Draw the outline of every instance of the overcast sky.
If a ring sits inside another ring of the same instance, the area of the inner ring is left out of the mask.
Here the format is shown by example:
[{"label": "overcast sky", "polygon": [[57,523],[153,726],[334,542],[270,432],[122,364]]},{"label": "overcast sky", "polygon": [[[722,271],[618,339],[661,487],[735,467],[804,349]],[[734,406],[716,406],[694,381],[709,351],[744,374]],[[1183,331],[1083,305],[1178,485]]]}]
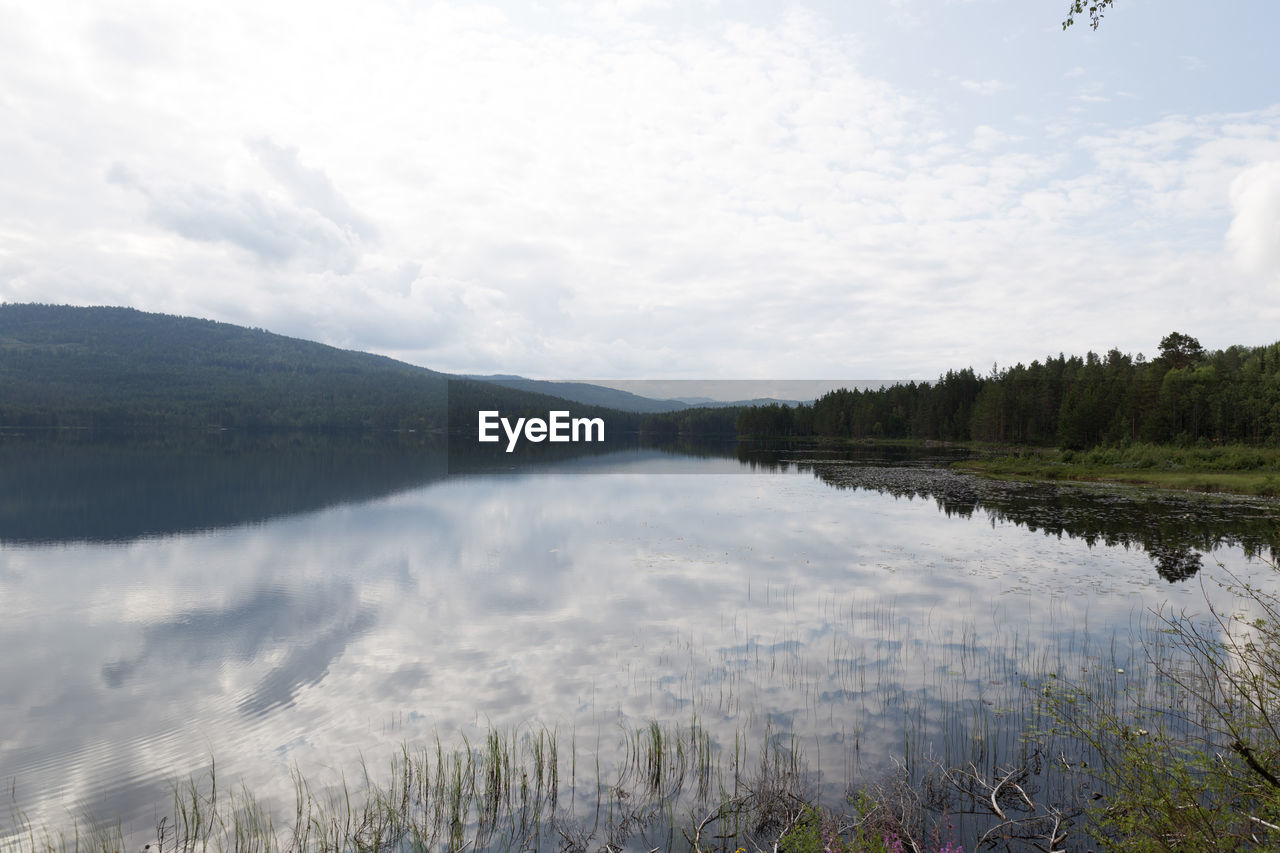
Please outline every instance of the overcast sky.
[{"label": "overcast sky", "polygon": [[887,0],[804,4],[634,0],[528,3],[50,2],[0,5],[0,301],[114,305],[221,320],[392,356],[444,371],[517,373],[538,378],[931,378],[948,369],[1115,348],[1152,355],[1164,333],[1184,330],[1212,348],[1280,339],[1280,85],[1280,2],[1118,0],[1099,29],[1060,29],[1068,0]]}]

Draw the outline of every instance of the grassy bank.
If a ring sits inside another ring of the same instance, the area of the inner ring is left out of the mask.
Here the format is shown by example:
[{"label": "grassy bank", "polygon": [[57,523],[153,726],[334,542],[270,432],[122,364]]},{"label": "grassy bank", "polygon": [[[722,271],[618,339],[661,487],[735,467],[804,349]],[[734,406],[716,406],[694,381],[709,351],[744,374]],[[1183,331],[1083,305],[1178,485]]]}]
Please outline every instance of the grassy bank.
[{"label": "grassy bank", "polygon": [[1041,448],[975,447],[982,455],[952,465],[955,469],[994,478],[1092,481],[1154,486],[1162,488],[1268,496],[1280,496],[1280,449],[1237,446],[1192,447],[1135,444],[1124,447],[1102,447],[1084,451],[1060,450]]}]

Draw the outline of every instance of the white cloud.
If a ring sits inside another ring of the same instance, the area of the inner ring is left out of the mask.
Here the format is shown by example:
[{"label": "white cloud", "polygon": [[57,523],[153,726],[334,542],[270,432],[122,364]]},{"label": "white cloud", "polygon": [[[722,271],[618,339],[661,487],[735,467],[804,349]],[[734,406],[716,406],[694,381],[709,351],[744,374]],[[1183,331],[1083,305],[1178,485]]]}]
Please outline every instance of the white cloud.
[{"label": "white cloud", "polygon": [[969,144],[970,147],[979,151],[987,152],[999,147],[1019,142],[1024,138],[1006,133],[988,125],[980,125],[974,129],[972,139]]},{"label": "white cloud", "polygon": [[335,224],[365,239],[377,239],[377,228],[362,215],[353,209],[346,199],[340,195],[324,172],[306,167],[299,163],[297,148],[283,148],[264,138],[252,141],[249,145],[271,176],[288,189],[297,203],[319,213]]},{"label": "white cloud", "polygon": [[983,81],[965,80],[960,81],[963,88],[973,93],[981,95],[993,95],[1005,90],[1008,88],[1007,84],[999,80],[993,79]]},{"label": "white cloud", "polygon": [[116,162],[108,170],[107,181],[141,193],[148,200],[147,221],[191,241],[229,244],[247,252],[261,262],[269,265],[296,262],[310,271],[352,272],[359,258],[359,235],[373,233],[373,228],[347,206],[320,174],[301,171],[287,153],[274,149],[269,152],[275,159],[270,166],[275,173],[286,171],[285,177],[300,204],[248,189],[237,191],[197,184],[157,189],[148,186],[126,165]]},{"label": "white cloud", "polygon": [[1255,165],[1239,174],[1230,184],[1230,200],[1234,216],[1226,236],[1227,243],[1238,265],[1247,272],[1280,277],[1280,161],[1270,161]]},{"label": "white cloud", "polygon": [[[892,80],[864,64],[860,35],[811,10],[747,20],[721,9],[618,3],[607,16],[449,4],[332,9],[320,14],[232,0],[197,11],[122,5],[108,18],[74,7],[17,15],[0,51],[0,88],[10,120],[0,126],[0,299],[116,304],[210,317],[391,354],[439,369],[565,376],[926,376],[957,366],[1038,357],[1042,349],[1143,348],[1181,322],[1204,280],[1219,280],[1244,251],[1221,241],[1233,214],[1252,235],[1258,203],[1247,192],[1234,213],[1227,192],[1242,171],[1280,158],[1280,111],[1269,106],[1227,114],[1105,121],[1101,104],[1077,116],[1058,108],[1049,123],[1002,111],[1008,98],[963,99],[965,107]],[[935,79],[982,93],[1008,89],[1002,69],[961,68]],[[1204,323],[1231,329],[1224,300],[1205,307]],[[1223,343],[1267,340],[1262,325],[1234,331]],[[1101,83],[1074,81],[1067,92],[1107,98]],[[1249,316],[1265,317],[1275,298],[1242,288],[1238,296],[1265,303]],[[1107,301],[1147,312],[1097,316]],[[1052,78],[1080,77],[1074,56]],[[688,11],[678,27],[660,23]]]}]

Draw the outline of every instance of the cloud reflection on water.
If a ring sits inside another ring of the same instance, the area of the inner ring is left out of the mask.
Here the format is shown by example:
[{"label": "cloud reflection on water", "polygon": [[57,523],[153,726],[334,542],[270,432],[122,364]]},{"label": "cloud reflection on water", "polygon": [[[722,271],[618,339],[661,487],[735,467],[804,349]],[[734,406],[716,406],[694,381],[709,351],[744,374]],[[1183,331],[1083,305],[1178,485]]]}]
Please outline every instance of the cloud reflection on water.
[{"label": "cloud reflection on water", "polygon": [[[985,514],[940,511],[934,469],[891,469],[899,489],[849,481],[834,490],[815,468],[789,466],[743,476],[537,473],[451,479],[265,523],[118,543],[77,542],[56,547],[4,544],[0,593],[18,604],[0,636],[6,648],[23,650],[0,661],[0,683],[11,685],[0,709],[0,764],[16,781],[20,801],[33,815],[56,823],[76,803],[119,812],[133,831],[147,828],[158,788],[217,759],[220,775],[238,776],[259,795],[289,801],[291,765],[331,782],[364,759],[375,769],[401,745],[536,723],[572,732],[580,750],[612,750],[621,726],[698,717],[722,744],[738,732],[791,727],[820,753],[814,763],[838,783],[854,772],[873,772],[901,747],[905,718],[926,733],[941,719],[940,700],[1004,703],[1019,689],[994,677],[1027,672],[1055,655],[1082,655],[1084,630],[1097,640],[1126,635],[1135,618],[1163,601],[1194,602],[1200,590],[1159,580],[1143,550],[1018,523],[1016,508]],[[1250,571],[1242,549],[1227,543],[1212,554],[1235,570]],[[1078,518],[1087,496],[1054,499]],[[1117,498],[1106,496],[1102,512],[1114,515]]]}]

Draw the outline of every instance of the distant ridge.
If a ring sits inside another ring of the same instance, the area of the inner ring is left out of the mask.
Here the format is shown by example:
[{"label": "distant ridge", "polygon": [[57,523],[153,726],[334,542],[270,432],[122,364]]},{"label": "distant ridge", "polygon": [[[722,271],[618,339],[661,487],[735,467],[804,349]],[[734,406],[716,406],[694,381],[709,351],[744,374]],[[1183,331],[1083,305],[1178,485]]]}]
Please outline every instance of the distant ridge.
[{"label": "distant ridge", "polygon": [[664,399],[646,397],[623,390],[585,382],[565,382],[530,379],[515,375],[467,375],[467,378],[517,389],[547,394],[573,401],[604,406],[623,411],[641,413],[669,413],[695,408],[737,408],[753,406],[782,405],[793,406],[814,401],[784,400],[773,398],[757,398],[742,400],[723,401],[705,397],[688,397]]},{"label": "distant ridge", "polygon": [[690,398],[682,401],[691,406],[710,408],[735,408],[777,405],[785,406],[810,405],[814,401],[787,400],[772,398],[755,398],[743,400],[719,401],[702,398]]},{"label": "distant ridge", "polygon": [[516,389],[546,394],[572,401],[601,406],[634,413],[659,413],[677,411],[690,408],[688,403],[678,400],[653,399],[605,386],[579,382],[563,382],[528,379],[517,375],[468,375],[467,378]]},{"label": "distant ridge", "polygon": [[[541,394],[466,380],[384,357],[215,321],[145,312],[125,307],[80,307],[31,304],[0,304],[0,428],[137,429],[147,427],[224,428],[308,428],[442,430],[449,426],[448,404],[500,406],[514,412],[563,408],[566,402]],[[634,426],[632,415],[618,424]],[[599,413],[621,414],[597,406]],[[594,409],[579,407],[585,415]]]}]

